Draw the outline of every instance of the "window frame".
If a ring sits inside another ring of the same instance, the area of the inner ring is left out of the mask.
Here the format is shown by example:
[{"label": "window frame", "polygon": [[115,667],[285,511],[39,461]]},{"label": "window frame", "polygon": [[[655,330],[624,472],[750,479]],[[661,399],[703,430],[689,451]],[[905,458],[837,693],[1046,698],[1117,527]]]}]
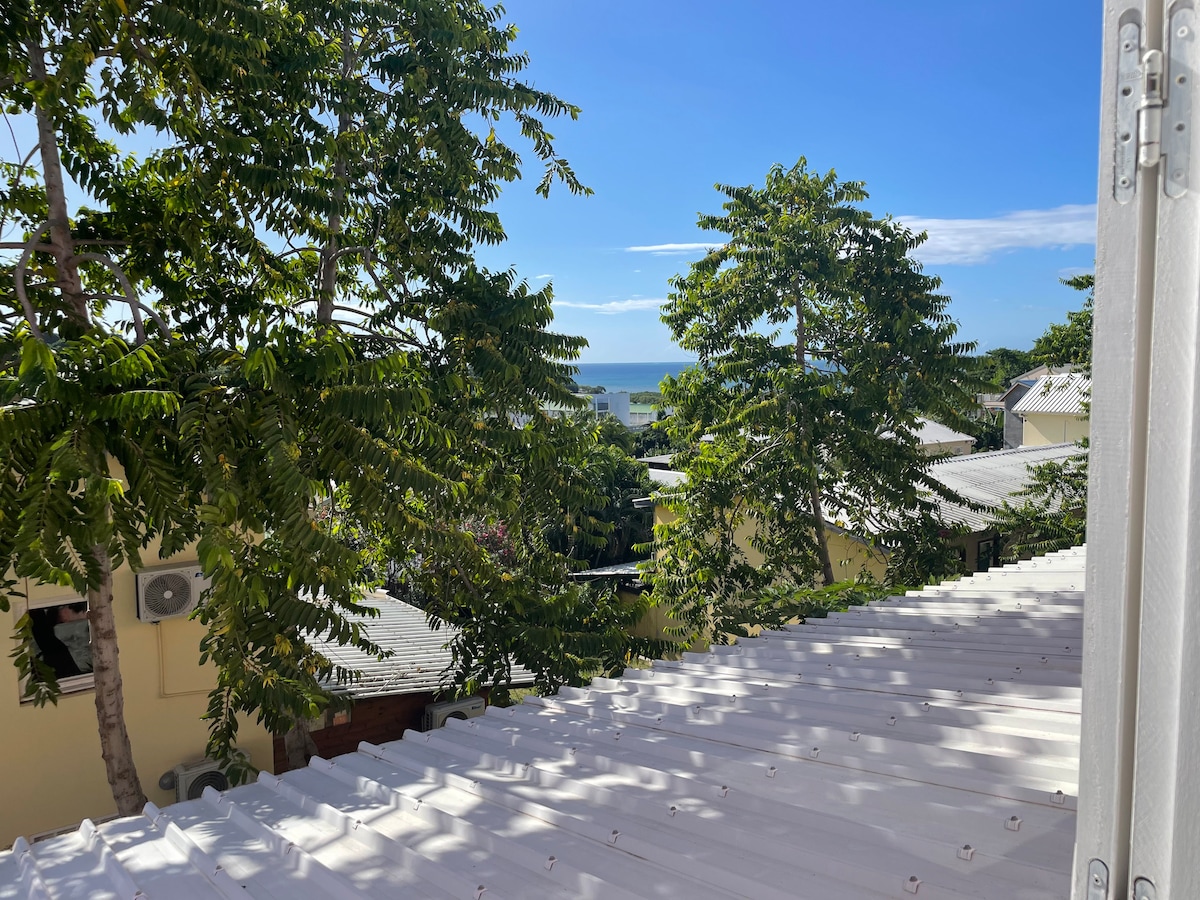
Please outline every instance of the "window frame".
[{"label": "window frame", "polygon": [[[13,597],[10,605],[14,618],[13,624],[32,610],[88,602],[86,597],[74,593],[53,597],[34,599]],[[58,683],[61,695],[86,693],[95,689],[94,671],[82,674],[59,678]],[[27,696],[25,691],[28,680],[28,676],[18,680],[19,703],[23,706],[34,703],[33,699]]]}]

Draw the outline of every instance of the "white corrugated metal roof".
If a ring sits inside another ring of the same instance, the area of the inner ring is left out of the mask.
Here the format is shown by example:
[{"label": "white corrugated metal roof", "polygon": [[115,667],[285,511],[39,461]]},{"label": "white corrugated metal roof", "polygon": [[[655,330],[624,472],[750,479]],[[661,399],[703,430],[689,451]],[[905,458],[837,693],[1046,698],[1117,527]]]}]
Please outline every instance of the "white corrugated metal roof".
[{"label": "white corrugated metal roof", "polygon": [[1058,414],[1080,416],[1086,415],[1086,405],[1090,397],[1091,387],[1091,379],[1079,373],[1062,374],[1042,376],[1013,407],[1013,411],[1019,414]]},{"label": "white corrugated metal roof", "polygon": [[[968,500],[994,510],[1029,483],[1029,466],[1054,461],[1059,462],[1087,451],[1073,443],[1018,448],[953,457],[935,462],[930,469],[930,474],[946,487]],[[946,523],[965,525],[973,531],[986,530],[990,525],[992,511],[979,511],[962,505],[942,502],[940,506],[941,519]]]},{"label": "white corrugated metal roof", "polygon": [[[317,638],[310,638],[315,647],[336,664],[361,672],[361,677],[353,683],[333,687],[359,698],[426,692],[446,687],[450,684],[449,671],[453,658],[448,645],[458,630],[449,625],[436,630],[430,626],[423,610],[380,592],[366,596],[366,602],[380,611],[377,617],[347,616],[347,620],[363,622],[369,638],[393,655],[382,660],[369,656],[354,648]],[[513,666],[513,684],[526,684],[534,681],[533,676],[520,666]]]},{"label": "white corrugated metal roof", "polygon": [[156,810],[0,854],[0,898],[114,897],[233,898],[427,897],[490,900],[502,898],[756,898],[970,898],[1060,900],[1069,894],[1078,771],[1083,550],[1077,549],[907,595],[642,670],[473,719],[336,758],[229,791]]},{"label": "white corrugated metal roof", "polygon": [[927,445],[951,443],[956,443],[968,441],[974,444],[975,440],[973,436],[960,432],[934,421],[919,417],[916,432],[919,442],[923,445]]},{"label": "white corrugated metal roof", "polygon": [[673,487],[681,484],[686,481],[686,474],[682,472],[668,469],[649,468],[648,473],[650,480],[661,486],[668,487]]}]

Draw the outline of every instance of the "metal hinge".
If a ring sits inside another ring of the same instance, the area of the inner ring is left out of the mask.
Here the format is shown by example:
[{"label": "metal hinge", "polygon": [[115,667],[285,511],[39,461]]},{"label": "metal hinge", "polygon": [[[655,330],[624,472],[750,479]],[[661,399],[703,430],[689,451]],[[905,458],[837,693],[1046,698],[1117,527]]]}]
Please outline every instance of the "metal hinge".
[{"label": "metal hinge", "polygon": [[1137,22],[1127,22],[1119,28],[1118,71],[1116,103],[1116,142],[1114,152],[1114,198],[1122,204],[1133,200],[1140,171],[1153,170],[1162,163],[1164,193],[1170,197],[1181,197],[1188,188],[1191,136],[1191,88],[1196,50],[1195,10],[1190,7],[1177,7],[1169,17],[1164,51],[1156,49],[1142,50],[1141,27]]},{"label": "metal hinge", "polygon": [[1087,873],[1087,890],[1085,900],[1110,900],[1109,888],[1109,873],[1106,864],[1100,860],[1094,858],[1089,861]]}]

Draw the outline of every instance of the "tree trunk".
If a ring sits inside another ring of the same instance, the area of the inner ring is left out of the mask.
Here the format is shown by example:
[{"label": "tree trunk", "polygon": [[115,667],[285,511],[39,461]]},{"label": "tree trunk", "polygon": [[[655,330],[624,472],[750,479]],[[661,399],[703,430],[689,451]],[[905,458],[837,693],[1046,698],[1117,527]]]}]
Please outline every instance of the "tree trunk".
[{"label": "tree trunk", "polygon": [[[75,252],[74,242],[72,238],[60,157],[54,123],[49,113],[38,103],[35,110],[42,170],[48,205],[49,244],[54,248],[56,271],[56,282],[73,323],[80,328],[87,328],[89,312],[77,265],[73,259]],[[46,81],[48,77],[44,59],[44,48],[29,44],[30,73],[35,81]]]},{"label": "tree trunk", "polygon": [[[146,802],[135,765],[129,737],[124,718],[124,701],[113,602],[111,558],[105,545],[96,543],[90,550],[100,572],[99,582],[87,595],[97,723],[103,760],[113,797],[120,815],[139,815]],[[90,310],[83,289],[71,231],[62,167],[54,119],[39,103],[35,109],[42,171],[48,206],[49,241],[55,258],[57,287],[61,293],[70,326],[82,335],[91,325]],[[44,47],[31,43],[27,46],[30,62],[30,73],[35,81],[48,81]]]},{"label": "tree trunk", "polygon": [[310,759],[318,754],[319,750],[310,733],[308,721],[300,718],[284,736],[284,745],[289,770],[303,768],[308,765]]},{"label": "tree trunk", "polygon": [[[814,469],[818,463],[814,456],[812,463],[815,473],[809,478],[808,497],[818,551],[819,560],[822,568],[822,579],[825,586],[830,586],[836,582],[829,550],[819,485]],[[802,374],[806,364],[806,340],[803,303],[798,297],[795,303],[796,319],[796,334],[795,357]],[[797,405],[798,415],[798,427],[803,449],[811,452],[812,446],[806,425]]]},{"label": "tree trunk", "polygon": [[140,813],[146,802],[135,765],[124,715],[123,685],[119,667],[119,653],[113,609],[111,560],[104,545],[96,545],[92,550],[93,557],[99,565],[101,576],[98,587],[88,592],[89,619],[98,729],[106,772],[119,815],[135,815]]},{"label": "tree trunk", "polygon": [[[329,237],[321,251],[320,276],[317,310],[317,322],[325,326],[332,323],[336,290],[337,257],[342,227],[341,210],[345,195],[346,164],[339,148],[334,167],[334,178],[335,184],[328,224]],[[343,35],[343,77],[348,79],[353,71],[354,55],[352,48],[353,34],[347,29]],[[337,138],[339,142],[352,124],[351,115],[343,110],[339,112]]]}]

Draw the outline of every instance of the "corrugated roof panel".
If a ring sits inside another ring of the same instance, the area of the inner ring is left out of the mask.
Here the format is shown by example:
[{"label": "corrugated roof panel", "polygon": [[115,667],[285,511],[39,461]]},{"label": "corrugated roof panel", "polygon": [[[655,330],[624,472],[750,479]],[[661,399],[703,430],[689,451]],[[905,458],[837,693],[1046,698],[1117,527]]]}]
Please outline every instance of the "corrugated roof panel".
[{"label": "corrugated roof panel", "polygon": [[1082,549],[947,583],[641,670],[465,721],[353,753],[218,794],[92,828],[0,854],[0,898],[119,897],[288,897],[587,898],[901,898],[1055,898],[1069,894],[1078,774]]},{"label": "corrugated roof panel", "polygon": [[[436,630],[429,625],[424,611],[379,591],[367,596],[365,601],[379,610],[379,616],[347,616],[348,620],[363,622],[368,638],[393,654],[382,660],[363,653],[355,648],[319,638],[310,638],[315,646],[334,663],[361,673],[360,680],[333,688],[360,698],[440,690],[448,685],[452,654],[448,646],[458,632],[450,625]],[[533,676],[520,666],[514,665],[512,671],[514,685],[533,683]]]},{"label": "corrugated roof panel", "polygon": [[1086,407],[1091,391],[1091,379],[1078,373],[1067,373],[1042,376],[1013,407],[1013,411],[1019,414],[1058,414],[1080,416],[1086,415]]},{"label": "corrugated roof panel", "polygon": [[987,507],[984,511],[953,503],[940,502],[941,519],[949,524],[961,524],[973,531],[985,530],[990,527],[993,512],[1029,483],[1029,467],[1048,462],[1059,462],[1087,452],[1075,443],[1059,444],[994,451],[947,458],[936,462],[930,468],[930,474],[945,486],[968,501]]}]

